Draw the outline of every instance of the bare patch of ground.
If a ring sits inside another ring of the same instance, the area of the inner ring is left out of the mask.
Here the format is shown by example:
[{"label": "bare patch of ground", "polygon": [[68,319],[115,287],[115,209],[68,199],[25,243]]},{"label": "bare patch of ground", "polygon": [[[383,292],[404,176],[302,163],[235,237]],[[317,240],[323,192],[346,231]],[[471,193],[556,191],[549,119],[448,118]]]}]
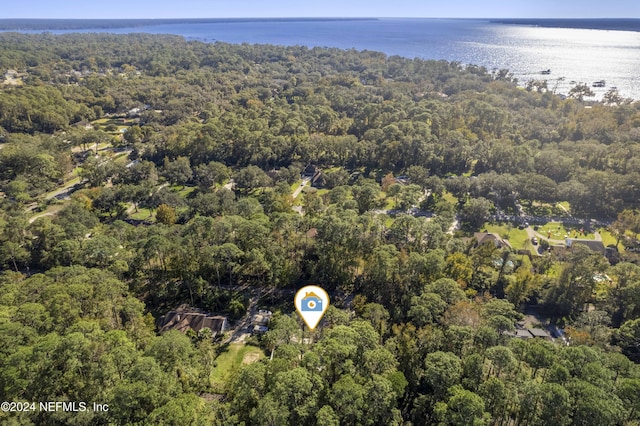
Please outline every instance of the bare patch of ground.
[{"label": "bare patch of ground", "polygon": [[256,352],[249,352],[244,355],[242,362],[242,364],[250,364],[256,362],[260,359],[261,355],[260,353]]}]

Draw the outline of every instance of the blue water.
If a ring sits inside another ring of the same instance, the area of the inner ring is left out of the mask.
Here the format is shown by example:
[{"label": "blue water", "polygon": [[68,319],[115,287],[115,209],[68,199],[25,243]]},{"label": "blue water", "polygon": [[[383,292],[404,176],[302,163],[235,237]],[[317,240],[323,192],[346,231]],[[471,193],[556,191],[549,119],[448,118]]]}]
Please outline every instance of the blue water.
[{"label": "blue water", "polygon": [[[263,20],[200,22],[194,23],[169,23],[105,29],[58,30],[51,33],[90,32],[176,34],[191,40],[210,42],[221,41],[233,43],[265,43],[283,45],[327,46],[346,49],[371,50],[412,58],[441,59],[485,66],[488,70],[508,68],[522,85],[532,79],[546,79],[550,89],[565,95],[576,82],[590,85],[595,81],[606,80],[606,87],[593,89],[598,99],[614,85],[624,97],[640,99],[640,32],[576,28],[560,28],[502,24],[483,20],[421,19],[380,19],[376,20],[281,21]],[[540,70],[551,70],[550,75],[541,75]]]}]

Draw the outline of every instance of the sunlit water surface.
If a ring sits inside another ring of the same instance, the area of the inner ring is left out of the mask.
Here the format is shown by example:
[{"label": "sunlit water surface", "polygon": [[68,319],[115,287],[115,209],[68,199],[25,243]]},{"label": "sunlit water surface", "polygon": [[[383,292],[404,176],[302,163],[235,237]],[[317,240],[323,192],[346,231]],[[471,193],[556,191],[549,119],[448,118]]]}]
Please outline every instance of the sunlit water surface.
[{"label": "sunlit water surface", "polygon": [[[143,27],[85,30],[81,32],[98,32],[127,33],[136,32],[177,34],[193,40],[209,42],[222,41],[234,43],[264,43],[286,45],[322,46],[374,50],[410,58],[441,59],[485,66],[488,70],[509,69],[522,85],[533,79],[544,79],[552,90],[565,95],[576,83],[585,83],[591,86],[594,81],[606,80],[605,88],[592,88],[598,99],[611,87],[616,87],[622,96],[640,100],[640,32],[536,27],[500,24],[477,20],[409,19],[381,19],[360,21],[256,21],[152,25]],[[542,75],[541,70],[551,70],[549,75]],[[72,31],[51,31],[55,33],[63,33]]]}]

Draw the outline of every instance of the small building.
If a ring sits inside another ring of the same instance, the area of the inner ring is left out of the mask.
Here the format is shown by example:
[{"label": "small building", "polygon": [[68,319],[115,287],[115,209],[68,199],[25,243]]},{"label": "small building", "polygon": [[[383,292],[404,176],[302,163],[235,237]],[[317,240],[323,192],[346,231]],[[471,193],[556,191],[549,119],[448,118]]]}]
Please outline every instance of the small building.
[{"label": "small building", "polygon": [[409,184],[410,179],[408,176],[404,175],[393,178],[396,184],[406,185]]},{"label": "small building", "polygon": [[517,329],[515,333],[515,337],[517,338],[526,339],[530,339],[534,337],[529,332],[527,329]]},{"label": "small building", "polygon": [[311,178],[321,171],[320,170],[316,165],[310,164],[305,167],[305,168],[302,172],[302,177],[305,178]]},{"label": "small building", "polygon": [[320,168],[312,164],[308,164],[304,169],[301,174],[302,179],[309,179],[312,187],[319,188],[323,188],[326,184],[326,178],[324,174]]},{"label": "small building", "polygon": [[551,338],[550,334],[545,330],[544,329],[536,328],[532,328],[527,330],[532,336],[533,338],[537,338],[541,339],[550,340]]},{"label": "small building", "polygon": [[315,188],[321,188],[325,187],[327,182],[326,179],[325,175],[322,171],[318,170],[318,171],[311,179],[311,186]]},{"label": "small building", "polygon": [[520,328],[515,329],[515,336],[513,337],[524,339],[531,339],[535,338],[547,340],[551,340],[551,336],[546,330],[538,328],[532,328],[528,329]]},{"label": "small building", "polygon": [[252,328],[251,329],[253,333],[260,333],[258,334],[265,333],[268,329],[268,325],[272,316],[272,312],[267,310],[259,310],[253,317],[251,323]]},{"label": "small building", "polygon": [[221,334],[228,329],[228,321],[225,316],[215,315],[186,308],[180,308],[169,312],[158,319],[158,327],[161,333],[170,330],[177,330],[185,334],[190,329],[197,333],[204,328],[209,328],[214,336]]},{"label": "small building", "polygon": [[567,248],[573,251],[576,245],[582,245],[588,247],[592,251],[602,254],[604,256],[606,252],[606,248],[602,241],[583,239],[578,239],[566,238],[565,243]]},{"label": "small building", "polygon": [[493,243],[497,248],[501,248],[505,247],[509,249],[513,249],[512,248],[508,240],[501,238],[498,234],[485,232],[477,232],[473,234],[476,241],[476,246],[480,246],[487,243]]}]

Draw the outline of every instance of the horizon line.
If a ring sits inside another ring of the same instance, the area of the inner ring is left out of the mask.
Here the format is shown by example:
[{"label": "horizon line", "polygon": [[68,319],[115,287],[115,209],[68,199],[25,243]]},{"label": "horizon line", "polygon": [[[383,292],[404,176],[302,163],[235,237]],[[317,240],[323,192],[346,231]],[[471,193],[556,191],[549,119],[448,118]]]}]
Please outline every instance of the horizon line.
[{"label": "horizon line", "polygon": [[81,20],[109,21],[116,20],[132,21],[141,20],[228,20],[232,19],[241,20],[269,20],[273,19],[284,20],[293,20],[297,19],[312,20],[341,20],[360,19],[364,20],[379,19],[449,19],[472,20],[492,20],[496,19],[519,20],[590,20],[594,21],[599,20],[640,20],[640,17],[601,17],[597,18],[589,17],[525,17],[467,17],[445,16],[423,16],[417,17],[395,16],[282,16],[260,17],[250,17],[231,16],[227,17],[182,17],[178,18],[172,17],[155,17],[133,18],[126,17],[120,18],[110,18],[76,17],[60,18],[26,17],[0,18],[0,21],[29,20],[51,21],[70,20],[76,21]]}]

